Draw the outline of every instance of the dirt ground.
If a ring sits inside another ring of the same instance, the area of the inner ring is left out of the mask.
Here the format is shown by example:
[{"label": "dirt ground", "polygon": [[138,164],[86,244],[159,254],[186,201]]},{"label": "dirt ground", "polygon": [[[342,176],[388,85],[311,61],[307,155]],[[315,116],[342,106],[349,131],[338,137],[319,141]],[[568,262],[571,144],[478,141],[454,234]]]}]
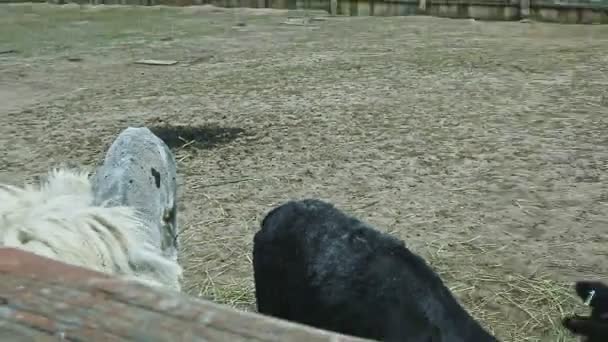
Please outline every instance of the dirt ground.
[{"label": "dirt ground", "polygon": [[[179,161],[180,189],[181,259],[186,271],[185,291],[248,310],[254,309],[251,257],[252,237],[266,211],[291,198],[316,197],[328,200],[362,219],[405,240],[411,249],[426,257],[472,314],[505,341],[573,341],[559,327],[560,316],[583,307],[571,293],[571,281],[583,278],[608,280],[608,222],[608,26],[570,26],[536,23],[505,23],[420,17],[379,17],[331,18],[301,26],[282,24],[290,13],[286,11],[211,8],[155,8],[24,5],[0,5],[0,181],[20,184],[64,162],[94,168],[116,134],[129,125],[187,125],[207,140],[174,149]],[[175,66],[147,66],[132,63],[140,59],[177,59]]]}]

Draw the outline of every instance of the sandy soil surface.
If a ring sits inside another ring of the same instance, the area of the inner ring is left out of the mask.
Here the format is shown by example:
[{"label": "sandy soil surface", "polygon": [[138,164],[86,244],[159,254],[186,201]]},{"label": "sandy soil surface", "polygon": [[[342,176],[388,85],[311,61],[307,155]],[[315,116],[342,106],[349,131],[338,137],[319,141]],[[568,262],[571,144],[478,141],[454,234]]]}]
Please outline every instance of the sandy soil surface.
[{"label": "sandy soil surface", "polygon": [[[288,11],[224,10],[210,7],[174,8],[91,7],[38,5],[1,5],[0,10],[0,51],[17,50],[0,54],[0,181],[22,183],[62,163],[95,167],[115,135],[129,125],[181,125],[191,129],[186,139],[199,141],[174,148],[179,161],[180,185],[181,260],[186,270],[186,291],[244,309],[254,309],[251,257],[252,237],[266,211],[289,198],[318,197],[332,202],[383,230],[404,239],[411,249],[426,257],[468,309],[504,341],[571,341],[558,327],[560,316],[581,305],[570,294],[571,281],[581,278],[608,280],[608,227],[606,217],[608,202],[608,26],[566,26],[536,23],[503,23],[421,17],[329,18],[302,26],[284,25]],[[151,66],[132,64],[141,59],[177,59],[175,66]]]}]

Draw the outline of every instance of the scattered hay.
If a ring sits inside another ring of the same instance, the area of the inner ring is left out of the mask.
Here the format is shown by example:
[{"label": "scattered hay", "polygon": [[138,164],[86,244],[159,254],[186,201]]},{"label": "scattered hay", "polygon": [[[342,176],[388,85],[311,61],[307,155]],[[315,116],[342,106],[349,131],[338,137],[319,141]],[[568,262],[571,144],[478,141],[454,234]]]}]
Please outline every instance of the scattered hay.
[{"label": "scattered hay", "polygon": [[214,286],[214,281],[210,278],[201,284],[202,286],[202,290],[199,295],[200,296],[218,303],[229,305],[240,310],[254,312],[256,311],[255,300],[255,288],[253,282],[245,282],[235,279],[231,282],[221,284],[221,286]]},{"label": "scattered hay", "polygon": [[[202,256],[189,250],[184,251],[181,257],[188,260],[188,273],[197,275],[188,279],[187,293],[213,301],[217,303],[228,305],[244,311],[256,311],[255,300],[255,289],[252,274],[238,278],[223,276],[238,264],[252,264],[250,248],[242,249],[233,248],[236,240],[242,240],[243,236],[234,236],[228,235],[209,240],[204,244],[210,252]],[[195,232],[186,228],[181,238],[189,240]],[[208,221],[200,224],[217,224],[217,221]]]},{"label": "scattered hay", "polygon": [[[468,242],[451,243],[449,256],[443,253],[446,247],[438,244],[429,244],[430,255],[427,259],[431,265],[441,276],[451,290],[473,316],[494,334],[504,341],[548,341],[557,342],[576,341],[574,337],[561,326],[561,319],[567,315],[585,310],[576,296],[571,285],[550,279],[548,275],[540,273],[528,275],[509,273],[502,264],[492,264],[492,260],[498,260],[494,254],[503,248],[486,244],[483,248]],[[539,340],[536,336],[543,336]],[[457,264],[458,268],[453,267]]]}]

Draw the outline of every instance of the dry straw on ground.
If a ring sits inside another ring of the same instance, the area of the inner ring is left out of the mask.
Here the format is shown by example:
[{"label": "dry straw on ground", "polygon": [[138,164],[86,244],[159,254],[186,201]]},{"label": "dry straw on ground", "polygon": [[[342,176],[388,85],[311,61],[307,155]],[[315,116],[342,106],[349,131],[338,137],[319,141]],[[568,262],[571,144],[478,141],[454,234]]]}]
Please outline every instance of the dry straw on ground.
[{"label": "dry straw on ground", "polygon": [[[0,180],[18,183],[43,173],[58,162],[95,165],[112,139],[127,125],[178,125],[191,127],[195,133],[176,138],[180,185],[181,260],[186,270],[185,289],[190,293],[249,310],[254,309],[251,252],[252,237],[266,211],[289,198],[316,197],[329,200],[371,224],[402,239],[434,267],[469,310],[504,341],[575,341],[558,327],[561,314],[587,309],[572,295],[571,282],[584,278],[606,279],[606,204],[608,200],[608,153],[606,149],[608,69],[608,26],[560,25],[536,23],[477,22],[425,17],[337,17],[315,22],[313,26],[282,25],[292,11],[239,9],[108,6],[62,6],[22,4],[0,6],[0,51],[18,51],[0,55],[0,146]],[[180,62],[169,66],[138,65],[132,62],[143,59],[172,60]]]}]

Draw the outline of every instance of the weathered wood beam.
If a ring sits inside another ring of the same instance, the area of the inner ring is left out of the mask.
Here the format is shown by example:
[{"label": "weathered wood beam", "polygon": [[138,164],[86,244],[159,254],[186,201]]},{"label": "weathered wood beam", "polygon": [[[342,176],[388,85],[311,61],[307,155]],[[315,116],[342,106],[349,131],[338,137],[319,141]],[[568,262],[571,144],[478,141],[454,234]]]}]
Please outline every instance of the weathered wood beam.
[{"label": "weathered wood beam", "polygon": [[232,342],[247,341],[265,341],[356,342],[365,340],[332,333],[253,313],[243,312],[218,304],[193,298],[177,292],[168,292],[119,279],[83,268],[73,266],[12,248],[0,248],[0,341],[55,341],[59,340],[76,341],[228,341]]}]

